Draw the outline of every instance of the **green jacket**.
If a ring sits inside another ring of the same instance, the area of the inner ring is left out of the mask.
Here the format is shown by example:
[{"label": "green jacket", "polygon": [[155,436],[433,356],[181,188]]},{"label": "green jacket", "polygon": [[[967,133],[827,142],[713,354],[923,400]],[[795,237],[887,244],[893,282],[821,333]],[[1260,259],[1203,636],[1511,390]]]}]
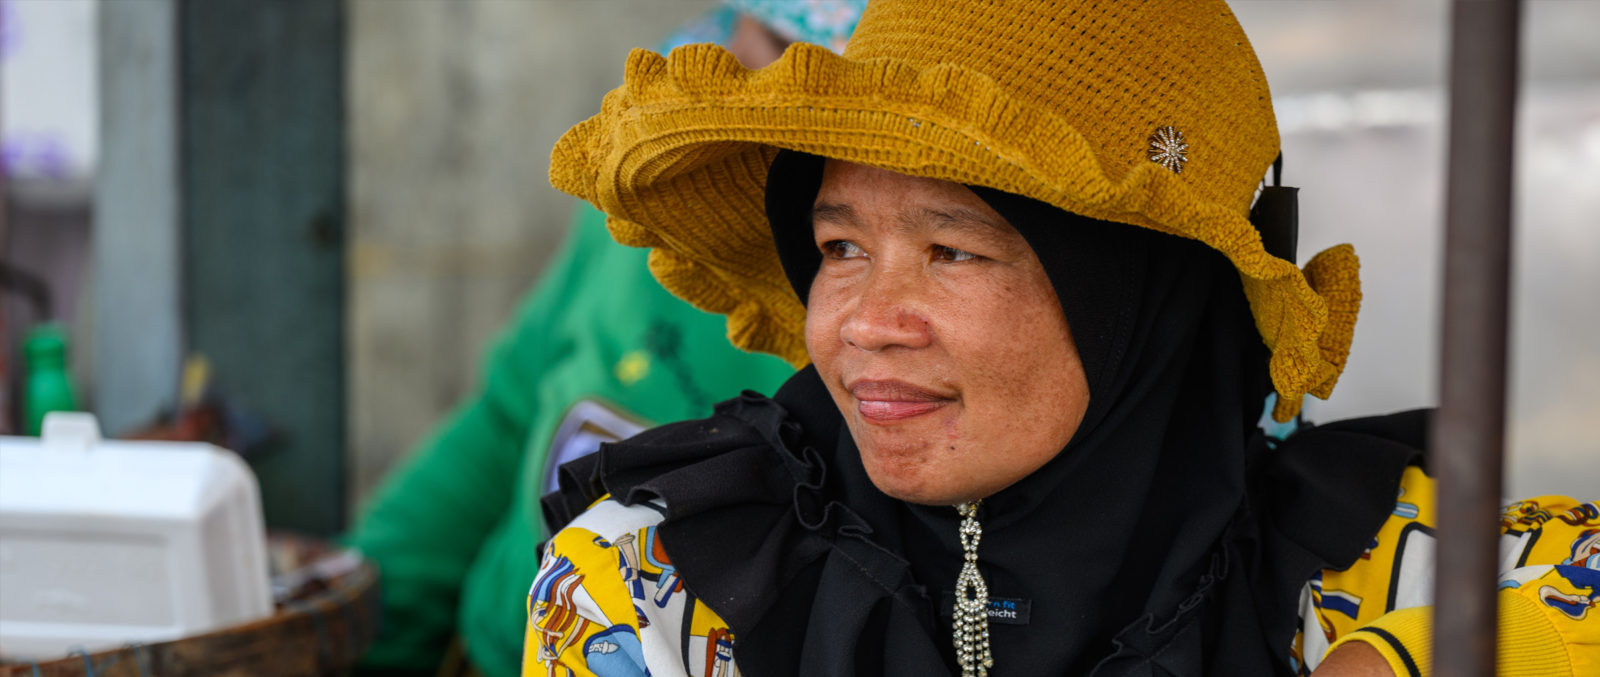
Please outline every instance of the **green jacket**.
[{"label": "green jacket", "polygon": [[[571,234],[490,354],[479,390],[460,405],[380,487],[348,541],[375,561],[381,572],[383,627],[363,666],[378,671],[430,671],[439,664],[454,634],[461,636],[468,658],[487,677],[511,677],[518,674],[527,612],[520,602],[539,567],[535,545],[546,537],[538,505],[554,465],[550,452],[559,428],[580,434],[595,427],[569,416],[575,404],[587,400],[641,424],[705,417],[713,404],[748,388],[770,394],[794,371],[776,357],[741,352],[727,342],[724,318],[697,310],[666,292],[647,272],[646,251],[616,245],[604,229],[604,215],[583,204]],[[592,403],[577,411],[595,411]]]}]

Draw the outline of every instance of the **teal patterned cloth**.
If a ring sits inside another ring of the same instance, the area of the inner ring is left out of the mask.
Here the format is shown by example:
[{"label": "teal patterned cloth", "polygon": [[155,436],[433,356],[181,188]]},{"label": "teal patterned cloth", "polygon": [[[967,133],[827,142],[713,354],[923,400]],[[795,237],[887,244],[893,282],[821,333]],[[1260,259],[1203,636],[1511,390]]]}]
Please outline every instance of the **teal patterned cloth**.
[{"label": "teal patterned cloth", "polygon": [[679,46],[696,43],[711,43],[726,44],[741,13],[755,18],[785,39],[822,45],[836,52],[842,52],[845,44],[865,8],[866,0],[724,0],[722,4],[683,25],[662,43],[660,49],[663,53]]}]

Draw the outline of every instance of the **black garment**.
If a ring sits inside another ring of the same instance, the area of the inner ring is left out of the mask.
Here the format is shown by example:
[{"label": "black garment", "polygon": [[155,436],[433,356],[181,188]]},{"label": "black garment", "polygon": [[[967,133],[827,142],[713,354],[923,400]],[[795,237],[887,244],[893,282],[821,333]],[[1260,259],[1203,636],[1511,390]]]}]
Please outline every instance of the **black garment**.
[{"label": "black garment", "polygon": [[[996,675],[1259,675],[1291,673],[1287,660],[1300,588],[1317,569],[1352,563],[1392,509],[1401,472],[1418,447],[1354,433],[1312,432],[1271,453],[1254,427],[1266,391],[1265,355],[1233,269],[1222,256],[1202,244],[1123,225],[1086,219],[1025,198],[977,187],[976,192],[1027,238],[1051,279],[1086,370],[1092,401],[1069,445],[1041,469],[984,501],[979,566],[992,598],[1020,598],[1032,602],[1028,625],[990,624]],[[605,492],[628,505],[658,497],[669,506],[660,537],[689,589],[728,622],[737,639],[734,657],[747,675],[932,675],[955,670],[948,611],[942,609],[962,563],[954,509],[907,504],[881,494],[867,477],[852,439],[814,369],[798,373],[771,400],[751,394],[722,405],[711,419],[666,426],[604,449],[595,461],[569,465],[562,494],[546,500],[553,529]],[[820,260],[810,235],[809,208],[820,182],[821,159],[786,152],[773,164],[766,203],[781,261],[803,299]],[[1331,434],[1340,435],[1338,454],[1301,452]]]}]

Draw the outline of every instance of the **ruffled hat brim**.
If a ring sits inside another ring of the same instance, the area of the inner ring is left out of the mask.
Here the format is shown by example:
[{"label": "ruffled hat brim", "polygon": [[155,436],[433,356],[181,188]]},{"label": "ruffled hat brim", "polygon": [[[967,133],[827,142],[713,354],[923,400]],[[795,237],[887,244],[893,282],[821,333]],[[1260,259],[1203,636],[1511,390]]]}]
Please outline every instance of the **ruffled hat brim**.
[{"label": "ruffled hat brim", "polygon": [[1313,257],[1303,270],[1266,252],[1243,207],[1210,199],[1157,163],[1140,163],[1114,177],[1105,172],[1087,140],[1060,116],[1018,100],[985,75],[949,63],[923,67],[892,58],[849,59],[812,44],[793,44],[777,62],[758,70],[745,69],[729,52],[715,45],[688,45],[667,56],[636,49],[627,60],[624,85],[606,95],[600,113],[566,132],[553,150],[550,179],[557,188],[586,200],[608,214],[611,234],[624,245],[652,248],[649,267],[665,288],[703,310],[727,315],[730,341],[741,348],[778,355],[798,367],[809,362],[804,343],[804,309],[784,278],[762,206],[767,169],[779,149],[789,149],[912,175],[984,186],[1036,199],[1075,213],[1199,240],[1225,254],[1237,267],[1260,334],[1271,352],[1270,374],[1279,398],[1273,413],[1280,422],[1298,413],[1305,393],[1328,397],[1347,359],[1361,297],[1356,256],[1349,245],[1336,246]]}]

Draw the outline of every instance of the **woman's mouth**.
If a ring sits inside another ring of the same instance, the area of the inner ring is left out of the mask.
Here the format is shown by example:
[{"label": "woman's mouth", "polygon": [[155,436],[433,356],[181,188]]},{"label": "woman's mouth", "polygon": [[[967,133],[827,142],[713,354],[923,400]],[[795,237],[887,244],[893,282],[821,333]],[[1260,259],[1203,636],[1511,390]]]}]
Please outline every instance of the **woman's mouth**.
[{"label": "woman's mouth", "polygon": [[927,414],[941,408],[954,400],[937,393],[905,382],[893,380],[863,380],[851,382],[847,387],[858,402],[858,413],[867,421],[873,423],[889,423],[908,419]]}]

